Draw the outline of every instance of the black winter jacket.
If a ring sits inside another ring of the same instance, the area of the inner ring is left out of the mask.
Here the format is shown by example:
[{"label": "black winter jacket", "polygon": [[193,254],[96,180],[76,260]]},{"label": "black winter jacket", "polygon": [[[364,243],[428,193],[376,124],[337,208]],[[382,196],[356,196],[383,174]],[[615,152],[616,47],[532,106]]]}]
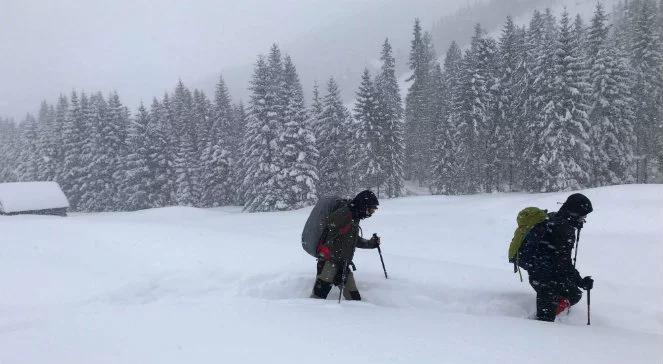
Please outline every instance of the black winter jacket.
[{"label": "black winter jacket", "polygon": [[538,224],[528,232],[519,254],[519,265],[528,271],[530,275],[538,280],[553,281],[572,284],[578,286],[581,280],[581,276],[574,266],[571,257],[576,239],[576,229],[572,223],[573,218],[566,212],[561,210],[549,219]]}]

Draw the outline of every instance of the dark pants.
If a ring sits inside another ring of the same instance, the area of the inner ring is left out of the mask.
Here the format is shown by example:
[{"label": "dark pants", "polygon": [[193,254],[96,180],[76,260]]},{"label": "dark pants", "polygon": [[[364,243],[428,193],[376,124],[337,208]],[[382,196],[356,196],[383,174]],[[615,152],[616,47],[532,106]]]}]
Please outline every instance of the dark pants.
[{"label": "dark pants", "polygon": [[536,303],[537,309],[537,320],[554,322],[559,304],[562,299],[567,299],[572,306],[579,302],[582,296],[581,290],[572,282],[568,279],[554,279],[538,277],[534,274],[530,274],[529,281],[531,285],[537,293]]},{"label": "dark pants", "polygon": [[[311,298],[315,298],[326,299],[333,285],[340,286],[341,285],[343,269],[340,264],[330,261],[318,261],[317,268],[317,274]],[[348,266],[347,271],[347,277],[344,285],[343,296],[348,300],[361,300],[361,297],[357,289],[351,269]]]}]

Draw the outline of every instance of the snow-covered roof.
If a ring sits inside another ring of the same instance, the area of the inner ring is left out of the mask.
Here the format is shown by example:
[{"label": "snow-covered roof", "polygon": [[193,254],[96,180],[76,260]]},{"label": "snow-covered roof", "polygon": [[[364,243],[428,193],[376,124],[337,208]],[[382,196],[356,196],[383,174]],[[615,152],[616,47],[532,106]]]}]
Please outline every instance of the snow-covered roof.
[{"label": "snow-covered roof", "polygon": [[0,212],[9,213],[29,211],[34,211],[50,209],[65,208],[69,207],[69,202],[57,182],[16,182],[14,183],[0,183]]}]

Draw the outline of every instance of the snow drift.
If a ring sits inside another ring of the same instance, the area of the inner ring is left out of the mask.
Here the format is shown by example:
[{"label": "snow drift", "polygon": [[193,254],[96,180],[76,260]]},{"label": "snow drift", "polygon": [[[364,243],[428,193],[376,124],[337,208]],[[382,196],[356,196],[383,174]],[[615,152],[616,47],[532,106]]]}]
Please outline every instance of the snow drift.
[{"label": "snow drift", "polygon": [[382,201],[379,213],[362,224],[364,235],[380,233],[389,280],[384,279],[377,251],[358,250],[355,276],[364,301],[336,303],[335,289],[326,302],[308,299],[315,275],[314,261],[301,249],[300,232],[311,208],[290,212],[244,214],[237,208],[199,209],[176,207],[125,213],[75,214],[69,219],[40,216],[0,217],[0,363],[179,363],[260,362],[281,363],[503,363],[510,362],[563,363],[659,363],[663,355],[663,276],[660,263],[663,259],[663,185],[633,185],[584,190],[595,206],[583,231],[578,258],[579,271],[596,279],[592,297],[592,326],[586,326],[586,298],[552,325],[527,319],[535,310],[534,291],[513,274],[506,255],[518,210],[529,205],[555,210],[569,193],[537,194],[495,194],[457,197],[419,196]]}]

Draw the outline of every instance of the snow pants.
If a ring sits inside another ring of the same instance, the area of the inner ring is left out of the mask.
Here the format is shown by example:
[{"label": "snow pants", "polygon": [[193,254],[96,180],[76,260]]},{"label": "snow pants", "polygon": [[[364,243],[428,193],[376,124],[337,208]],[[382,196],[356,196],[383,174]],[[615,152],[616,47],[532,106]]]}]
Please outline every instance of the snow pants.
[{"label": "snow pants", "polygon": [[[579,302],[582,296],[581,290],[568,279],[547,279],[539,278],[534,275],[530,274],[529,281],[531,285],[537,293],[536,303],[537,309],[537,320],[554,322],[557,314],[564,308],[572,306]],[[564,302],[566,300],[569,302]]]},{"label": "snow pants", "polygon": [[[343,272],[342,264],[331,261],[325,261],[319,260],[317,266],[317,274],[315,283],[311,297],[313,298],[326,299],[333,285],[340,286]],[[358,291],[351,268],[348,266],[346,282],[344,286],[343,295],[346,300],[361,300],[361,297]]]}]

